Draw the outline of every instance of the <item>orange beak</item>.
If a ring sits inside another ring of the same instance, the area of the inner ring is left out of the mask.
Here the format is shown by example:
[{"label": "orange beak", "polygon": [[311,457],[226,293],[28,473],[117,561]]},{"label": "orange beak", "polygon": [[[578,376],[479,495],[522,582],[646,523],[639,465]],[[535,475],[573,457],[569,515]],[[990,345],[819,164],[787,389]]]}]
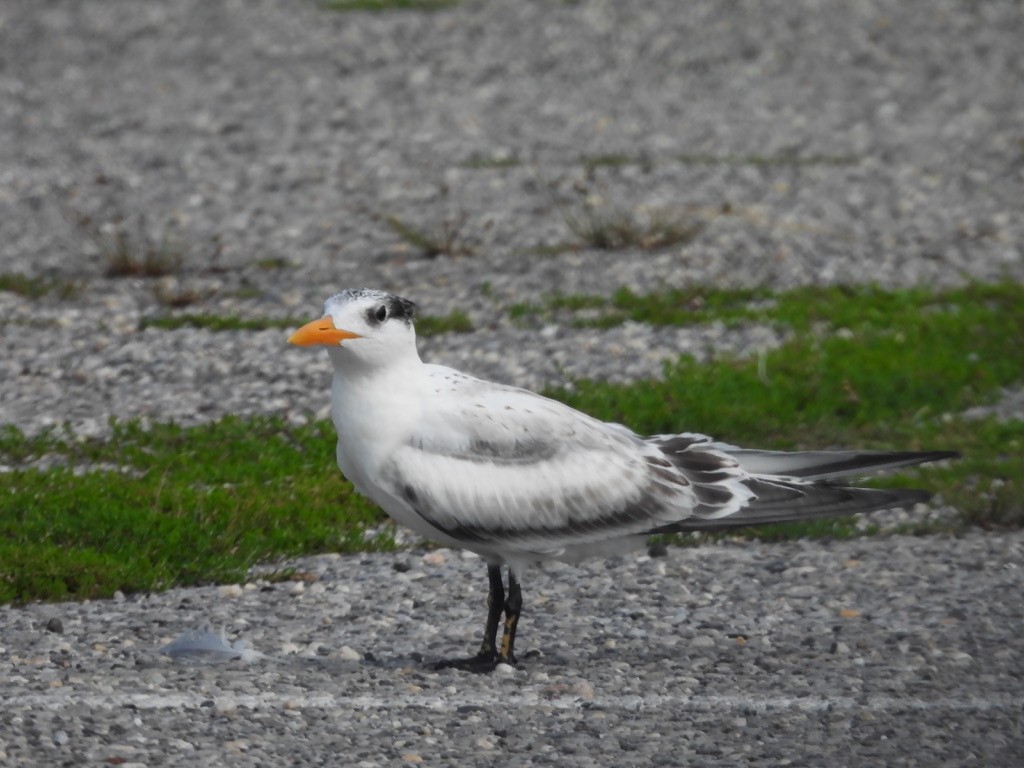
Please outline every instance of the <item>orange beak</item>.
[{"label": "orange beak", "polygon": [[295,345],[304,346],[318,345],[339,346],[343,340],[360,338],[360,335],[343,329],[336,328],[330,315],[306,324],[299,328],[289,337],[288,342]]}]

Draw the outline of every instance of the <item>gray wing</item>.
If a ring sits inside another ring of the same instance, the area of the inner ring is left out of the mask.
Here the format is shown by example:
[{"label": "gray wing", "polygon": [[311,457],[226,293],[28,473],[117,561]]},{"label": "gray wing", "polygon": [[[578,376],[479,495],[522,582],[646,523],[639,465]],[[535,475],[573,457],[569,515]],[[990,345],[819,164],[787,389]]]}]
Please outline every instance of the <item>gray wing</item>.
[{"label": "gray wing", "polygon": [[738,511],[754,494],[742,481],[747,477],[736,461],[715,450],[703,450],[700,462],[690,461],[686,467],[676,466],[657,448],[622,426],[599,422],[562,404],[527,391],[492,384],[432,366],[433,394],[408,444],[401,446],[382,466],[378,480],[392,495],[404,500],[422,518],[447,535],[473,547],[548,553],[645,533],[690,517],[720,518]]}]

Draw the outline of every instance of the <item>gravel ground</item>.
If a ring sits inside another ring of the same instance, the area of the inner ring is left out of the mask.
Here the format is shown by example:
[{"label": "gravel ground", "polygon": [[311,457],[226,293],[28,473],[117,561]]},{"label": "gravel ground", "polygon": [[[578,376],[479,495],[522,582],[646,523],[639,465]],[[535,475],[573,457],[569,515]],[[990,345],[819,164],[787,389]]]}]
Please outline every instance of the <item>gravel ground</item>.
[{"label": "gravel ground", "polygon": [[[659,329],[633,324],[602,333],[546,318],[525,329],[510,321],[509,306],[559,292],[609,295],[623,285],[642,292],[666,285],[771,286],[875,281],[885,285],[952,285],[971,279],[1024,278],[1024,12],[1017,0],[818,3],[809,0],[737,3],[478,0],[439,13],[347,14],[326,12],[312,0],[8,0],[0,11],[0,274],[25,273],[56,286],[37,299],[0,290],[0,422],[32,431],[67,421],[82,433],[103,433],[110,415],[196,422],[232,413],[322,414],[327,402],[327,362],[284,346],[284,334],[139,329],[143,318],[181,311],[278,318],[315,316],[327,293],[362,284],[401,292],[434,316],[464,310],[476,332],[425,339],[424,356],[531,388],[589,377],[630,380],[652,376],[678,352],[755,354],[780,342],[768,327]],[[539,573],[528,582],[523,647],[543,650],[511,676],[429,672],[420,661],[469,648],[482,615],[483,566],[451,552],[303,560],[312,582],[181,591],[105,602],[0,609],[0,764],[127,765],[431,764],[478,765],[786,764],[1017,765],[1022,749],[1021,534],[975,534],[958,538],[726,545]],[[705,224],[692,242],[653,252],[569,250],[569,219],[620,209],[651,216],[671,212]],[[248,664],[186,665],[158,654],[162,643],[207,620],[272,656]],[[182,262],[167,278],[113,278],[105,275],[119,229],[135,253],[167,246]],[[460,253],[427,259],[387,225],[388,216],[429,233],[454,226]],[[1016,389],[994,411],[1020,419],[1024,406]]]},{"label": "gravel ground", "polygon": [[[726,544],[573,566],[552,566],[527,576],[520,652],[530,654],[513,673],[488,675],[430,670],[428,661],[470,652],[482,622],[487,581],[481,561],[447,550],[388,555],[313,557],[294,562],[303,580],[182,590],[89,603],[0,608],[0,670],[8,683],[0,693],[0,754],[8,765],[127,763],[150,765],[389,765],[401,762],[476,766],[546,764],[578,766],[675,765],[1019,765],[1024,707],[1021,582],[1024,532],[998,536],[973,533],[957,539],[891,537],[854,541]],[[180,663],[158,653],[180,630],[210,622],[267,657],[218,665]]]}]

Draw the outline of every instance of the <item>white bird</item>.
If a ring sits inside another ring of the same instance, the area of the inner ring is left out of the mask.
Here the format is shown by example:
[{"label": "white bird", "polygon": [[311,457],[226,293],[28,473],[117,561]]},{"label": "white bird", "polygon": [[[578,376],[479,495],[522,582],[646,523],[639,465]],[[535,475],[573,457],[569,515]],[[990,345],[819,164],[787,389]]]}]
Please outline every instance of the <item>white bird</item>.
[{"label": "white bird", "polygon": [[[571,560],[616,552],[643,544],[648,534],[728,528],[911,506],[930,497],[926,491],[866,489],[842,485],[842,479],[868,470],[885,469],[956,457],[956,452],[775,451],[743,449],[694,433],[642,436],[621,425],[602,422],[561,403],[526,390],[485,381],[444,366],[422,363],[416,347],[413,302],[379,290],[346,290],[326,300],[323,318],[304,325],[288,338],[293,345],[326,345],[333,368],[331,415],[338,434],[337,463],[347,479],[399,523],[434,541],[475,551],[487,562],[490,588],[484,638],[477,655],[439,664],[486,671],[501,662],[515,664],[514,643],[522,602],[519,578],[525,565],[546,559]],[[502,580],[502,566],[508,566],[508,595]],[[503,612],[505,619],[500,645],[496,633]]]}]

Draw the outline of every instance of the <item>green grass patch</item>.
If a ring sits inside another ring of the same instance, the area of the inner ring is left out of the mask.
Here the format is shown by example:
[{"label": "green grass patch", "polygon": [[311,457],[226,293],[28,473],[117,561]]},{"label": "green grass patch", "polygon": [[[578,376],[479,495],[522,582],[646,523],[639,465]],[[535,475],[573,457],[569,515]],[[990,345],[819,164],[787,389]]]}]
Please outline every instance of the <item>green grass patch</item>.
[{"label": "green grass patch", "polygon": [[542,306],[532,302],[519,302],[509,306],[507,309],[509,317],[513,322],[518,321],[524,318],[535,316],[543,313],[544,309]]},{"label": "green grass patch", "polygon": [[[393,546],[388,539],[365,540],[365,526],[379,522],[383,515],[355,493],[333,465],[335,434],[327,422],[295,428],[277,419],[230,419],[193,429],[159,424],[145,430],[134,424],[115,424],[110,440],[81,440],[56,432],[29,439],[8,427],[0,436],[0,460],[22,464],[36,456],[60,457],[68,465],[48,470],[20,469],[0,474],[0,602],[101,597],[116,591],[148,591],[172,586],[241,581],[253,563],[309,552],[366,550]],[[97,465],[104,469],[77,472]]]},{"label": "green grass patch", "polygon": [[611,320],[624,319],[656,325],[694,325],[717,321],[730,323],[755,320],[763,317],[770,312],[762,307],[766,302],[773,303],[770,292],[764,289],[709,290],[701,287],[671,289],[649,295],[639,295],[624,287],[615,292],[610,300]]},{"label": "green grass patch", "polygon": [[[838,437],[881,439],[906,418],[924,419],[962,410],[994,398],[999,388],[1022,380],[1020,359],[1005,352],[1024,340],[1024,286],[1008,283],[971,286],[934,293],[922,288],[890,292],[879,288],[803,288],[779,294],[769,302],[758,292],[705,292],[699,312],[705,321],[725,316],[779,324],[793,330],[793,340],[759,360],[723,360],[704,366],[687,357],[667,366],[665,379],[640,386],[581,382],[567,398],[575,405],[646,432],[670,431],[684,426],[735,440],[767,439],[776,444],[788,442],[786,435],[803,435],[804,441],[788,438],[789,443],[852,442]],[[642,316],[647,322],[691,319],[690,312],[673,310]],[[628,304],[644,304],[642,297],[629,295]],[[650,307],[659,306],[659,297],[647,297]],[[903,442],[910,435],[897,433]]]},{"label": "green grass patch", "polygon": [[582,294],[570,294],[566,295],[553,295],[548,302],[548,306],[554,310],[580,311],[590,309],[600,308],[604,306],[604,300],[597,296]]},{"label": "green grass patch", "polygon": [[426,337],[447,333],[468,333],[474,330],[472,323],[468,316],[460,310],[454,310],[445,316],[424,316],[417,318],[415,325],[417,336]]}]

